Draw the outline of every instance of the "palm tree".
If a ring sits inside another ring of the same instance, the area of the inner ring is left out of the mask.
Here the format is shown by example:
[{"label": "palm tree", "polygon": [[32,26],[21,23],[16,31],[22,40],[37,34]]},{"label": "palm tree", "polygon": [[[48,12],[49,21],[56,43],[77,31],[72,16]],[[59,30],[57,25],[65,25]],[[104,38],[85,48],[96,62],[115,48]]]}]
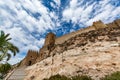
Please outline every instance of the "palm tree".
[{"label": "palm tree", "polygon": [[14,45],[10,42],[8,42],[12,39],[10,38],[9,37],[10,34],[6,34],[2,31],[0,31],[0,61],[2,61],[4,57],[5,59],[7,56],[7,60],[6,58],[7,62],[11,57],[11,54],[7,52],[12,52],[14,56],[15,56],[18,51],[19,53],[19,49]]}]

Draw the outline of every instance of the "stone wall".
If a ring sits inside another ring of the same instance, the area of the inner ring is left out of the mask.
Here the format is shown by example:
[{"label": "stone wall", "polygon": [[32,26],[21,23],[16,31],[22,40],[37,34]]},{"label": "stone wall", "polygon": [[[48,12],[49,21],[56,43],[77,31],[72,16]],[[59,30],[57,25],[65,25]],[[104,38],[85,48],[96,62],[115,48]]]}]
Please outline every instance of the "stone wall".
[{"label": "stone wall", "polygon": [[56,38],[55,44],[62,44],[63,43],[72,37],[73,37],[79,34],[91,31],[92,30],[96,30],[101,28],[112,27],[118,27],[119,26],[120,28],[120,19],[114,21],[113,22],[108,24],[104,24],[101,20],[95,22],[94,21],[92,25],[87,27],[74,32],[64,35],[60,37]]},{"label": "stone wall", "polygon": [[72,37],[73,37],[79,34],[93,30],[94,30],[96,29],[92,26],[91,26],[84,28],[77,31],[73,32],[70,33],[57,38],[56,37],[55,44],[62,44],[63,43]]},{"label": "stone wall", "polygon": [[120,28],[118,27],[111,28],[105,27],[107,28],[100,28],[100,29],[87,32],[77,35],[69,39],[62,44],[57,45],[53,51],[54,54],[59,53],[63,53],[63,52],[68,50],[73,49],[76,47],[82,47],[90,43],[95,43],[101,41],[99,42],[106,41],[110,41],[108,42],[113,41],[120,41],[119,37],[120,33]]}]

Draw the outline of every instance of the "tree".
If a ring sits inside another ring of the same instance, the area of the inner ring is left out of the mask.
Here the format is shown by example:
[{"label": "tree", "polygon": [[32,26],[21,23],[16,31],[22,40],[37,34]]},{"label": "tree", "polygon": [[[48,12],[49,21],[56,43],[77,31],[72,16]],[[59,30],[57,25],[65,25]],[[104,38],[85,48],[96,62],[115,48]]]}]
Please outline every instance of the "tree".
[{"label": "tree", "polygon": [[14,57],[18,51],[19,53],[19,50],[15,45],[10,42],[8,42],[12,39],[10,38],[9,37],[10,34],[6,34],[2,31],[0,31],[0,61],[2,61],[5,57],[7,61],[11,58],[11,56],[10,52],[13,53]]}]

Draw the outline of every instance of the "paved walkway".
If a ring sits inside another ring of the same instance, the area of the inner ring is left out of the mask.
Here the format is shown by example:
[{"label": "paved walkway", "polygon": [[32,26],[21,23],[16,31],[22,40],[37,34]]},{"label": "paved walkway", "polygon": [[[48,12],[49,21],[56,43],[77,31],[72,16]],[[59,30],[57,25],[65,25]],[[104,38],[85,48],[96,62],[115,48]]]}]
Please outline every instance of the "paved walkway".
[{"label": "paved walkway", "polygon": [[25,68],[27,67],[22,67],[15,69],[13,73],[8,77],[9,78],[5,80],[23,80],[26,75],[25,72]]}]

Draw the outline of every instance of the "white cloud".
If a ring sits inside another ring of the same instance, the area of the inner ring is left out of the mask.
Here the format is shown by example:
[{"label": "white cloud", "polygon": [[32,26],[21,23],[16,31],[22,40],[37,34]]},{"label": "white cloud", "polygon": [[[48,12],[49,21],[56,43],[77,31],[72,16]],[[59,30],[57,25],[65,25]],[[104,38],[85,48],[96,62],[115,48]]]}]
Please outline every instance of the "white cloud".
[{"label": "white cloud", "polygon": [[[119,15],[120,7],[115,7],[115,6],[110,4],[110,0],[103,0],[99,1],[99,5],[95,0],[94,3],[93,3],[89,5],[88,6],[89,1],[85,4],[81,6],[81,3],[84,1],[80,1],[80,3],[77,2],[80,0],[71,0],[70,2],[70,6],[67,7],[63,12],[63,20],[70,21],[68,20],[72,20],[72,22],[76,23],[80,22],[85,24],[87,26],[91,25],[94,21],[101,20],[103,20],[105,22],[110,22],[114,20],[117,15]],[[98,8],[97,7],[94,13],[92,11],[94,7],[95,7],[97,6],[101,6]],[[90,16],[93,16],[93,18],[89,19]],[[107,19],[111,18],[110,19],[110,20]],[[95,14],[97,15],[94,15]]]},{"label": "white cloud", "polygon": [[8,62],[11,64],[15,64],[19,62],[24,59],[25,56],[18,54],[17,55],[12,57]]},{"label": "white cloud", "polygon": [[[19,53],[27,52],[28,49],[32,49],[39,50],[39,48],[43,45],[44,41],[44,34],[48,29],[52,30],[56,29],[56,27],[58,28],[62,22],[72,20],[73,26],[77,23],[77,24],[82,23],[87,26],[92,24],[95,21],[100,19],[107,23],[108,22],[113,21],[118,14],[119,16],[120,10],[120,6],[116,7],[108,2],[110,2],[110,0],[103,0],[99,1],[99,4],[95,1],[89,5],[87,4],[91,1],[87,1],[87,3],[83,5],[82,4],[84,0],[70,0],[70,3],[66,5],[63,7],[61,1],[62,0],[52,0],[57,4],[52,3],[52,2],[50,3],[52,7],[58,9],[57,11],[62,8],[66,8],[64,10],[59,12],[63,12],[62,15],[63,16],[62,19],[57,19],[60,17],[58,12],[52,11],[50,11],[47,7],[42,4],[42,0],[4,0],[0,0],[0,30],[4,30],[6,33],[10,33],[12,38],[12,41],[15,45],[19,47],[21,52]],[[23,55],[19,54],[15,59],[20,56],[20,58],[19,60],[23,58]],[[94,13],[92,12],[93,8],[95,8],[95,12]],[[73,29],[69,30],[71,31],[71,32],[75,30]],[[63,30],[62,28],[63,33],[67,33]],[[92,18],[89,17],[93,16],[92,17]],[[11,62],[15,63],[12,61],[11,61]],[[12,60],[14,59],[13,57]],[[61,28],[60,26],[59,28]],[[99,8],[96,8],[97,7]]]},{"label": "white cloud", "polygon": [[70,4],[70,8],[74,8],[73,9],[77,7],[77,0],[71,0]]},{"label": "white cloud", "polygon": [[[51,19],[51,15],[50,17],[49,12],[47,8],[38,0],[22,0],[24,1],[20,0],[16,1],[12,0],[11,1],[5,0],[0,0],[0,30],[4,30],[6,33],[10,33],[11,34],[10,37],[12,37],[12,41],[10,42],[12,42],[17,46],[18,46],[21,52],[20,53],[24,52],[28,50],[28,49],[32,49],[39,50],[39,48],[43,45],[44,41],[44,39],[42,37],[38,39],[36,39],[32,34],[31,36],[32,32],[38,32],[38,37],[42,32],[42,35],[45,31],[45,30],[49,29],[53,29],[54,26],[55,28],[53,21]],[[36,15],[34,14],[38,13],[40,14],[40,18],[37,20],[32,14]],[[18,59],[18,62],[20,59],[22,58]],[[20,55],[18,57],[22,55],[18,54]],[[13,62],[13,61],[9,61],[12,62]],[[13,60],[13,58],[11,59]],[[52,13],[51,14],[52,16]],[[54,15],[53,16],[54,18]],[[23,58],[23,55],[22,56]],[[16,60],[16,57],[15,58]]]}]

